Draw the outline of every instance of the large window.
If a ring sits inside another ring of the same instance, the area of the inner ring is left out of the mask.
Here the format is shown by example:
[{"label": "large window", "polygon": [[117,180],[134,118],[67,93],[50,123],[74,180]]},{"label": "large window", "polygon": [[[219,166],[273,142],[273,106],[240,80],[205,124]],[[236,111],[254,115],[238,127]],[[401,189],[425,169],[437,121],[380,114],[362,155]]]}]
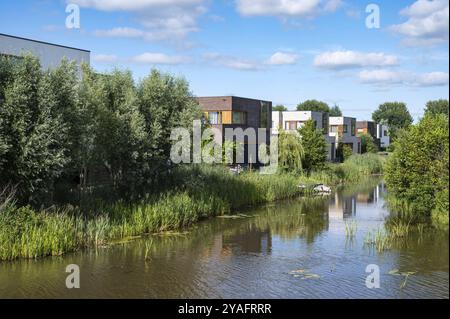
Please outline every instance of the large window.
[{"label": "large window", "polygon": [[232,113],[232,123],[235,124],[243,124],[243,125],[247,124],[247,114],[246,112],[234,111]]},{"label": "large window", "polygon": [[329,126],[329,117],[327,113],[324,113],[322,116],[322,126],[323,134],[328,134]]},{"label": "large window", "polygon": [[354,136],[356,135],[356,122],[357,121],[353,120],[351,122],[351,135]]},{"label": "large window", "polygon": [[348,131],[348,125],[344,124],[343,127],[343,133],[347,133]]},{"label": "large window", "polygon": [[221,112],[208,112],[208,120],[210,124],[222,124],[222,117]]},{"label": "large window", "polygon": [[260,128],[268,128],[269,122],[269,103],[267,102],[261,101],[260,110]]},{"label": "large window", "polygon": [[338,125],[331,125],[330,128],[330,132],[335,133],[339,132],[338,131]]}]

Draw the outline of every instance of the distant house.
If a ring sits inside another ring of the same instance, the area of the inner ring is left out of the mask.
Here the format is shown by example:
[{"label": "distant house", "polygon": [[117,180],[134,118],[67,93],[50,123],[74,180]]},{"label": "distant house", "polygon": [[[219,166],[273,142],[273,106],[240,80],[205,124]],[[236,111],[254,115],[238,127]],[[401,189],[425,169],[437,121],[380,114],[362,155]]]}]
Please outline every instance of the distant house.
[{"label": "distant house", "polygon": [[335,139],[328,135],[329,125],[329,118],[328,113],[323,112],[309,111],[273,111],[272,114],[272,134],[276,135],[279,134],[279,130],[282,129],[288,132],[291,131],[297,131],[305,122],[309,120],[313,120],[317,129],[323,132],[323,134],[328,146],[327,153],[327,159],[331,161],[335,161],[335,156],[336,148]]},{"label": "distant house", "polygon": [[42,69],[51,69],[58,66],[63,58],[66,58],[71,61],[75,61],[79,65],[83,62],[90,63],[90,51],[57,44],[19,37],[0,33],[0,55],[14,57],[20,59],[23,54],[27,53],[31,53],[37,57],[40,61]]},{"label": "distant house", "polygon": [[361,139],[356,136],[356,119],[351,117],[339,116],[341,117],[329,117],[329,135],[334,138],[336,145],[343,144],[349,146],[352,150],[353,154],[357,154],[361,153]]},{"label": "distant house", "polygon": [[390,144],[390,138],[388,134],[388,127],[385,125],[376,123],[372,121],[357,121],[356,126],[357,124],[357,133],[367,133],[371,135],[374,140],[375,144],[380,148],[387,148]]},{"label": "distant house", "polygon": [[[226,129],[241,129],[245,131],[248,128],[254,129],[256,140],[254,141],[244,140],[244,164],[258,164],[259,160],[258,155],[259,140],[264,140],[267,145],[270,145],[270,135],[272,119],[272,102],[262,100],[232,96],[218,96],[216,97],[200,97],[196,98],[203,112],[205,121],[211,126],[219,130],[220,132],[219,136],[215,136],[216,141],[222,143],[226,141]],[[261,132],[265,136],[258,136]]]}]

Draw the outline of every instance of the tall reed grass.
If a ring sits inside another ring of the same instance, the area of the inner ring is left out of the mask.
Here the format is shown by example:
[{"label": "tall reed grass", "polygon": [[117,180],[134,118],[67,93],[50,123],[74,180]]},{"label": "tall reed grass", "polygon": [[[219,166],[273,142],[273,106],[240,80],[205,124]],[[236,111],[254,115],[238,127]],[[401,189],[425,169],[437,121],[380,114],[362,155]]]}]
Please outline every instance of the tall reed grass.
[{"label": "tall reed grass", "polygon": [[112,240],[126,238],[132,236],[173,230],[187,227],[204,218],[229,213],[234,209],[248,205],[253,205],[298,196],[302,190],[298,188],[298,178],[290,175],[275,175],[267,176],[254,173],[245,173],[239,176],[233,176],[223,168],[203,167],[179,168],[173,192],[157,196],[149,195],[146,199],[134,204],[120,202],[102,207],[99,212],[86,214],[78,209],[67,208],[54,211],[36,211],[29,207],[18,207],[9,198],[0,202],[0,260],[9,260],[17,258],[35,258],[43,256],[58,255],[91,245],[103,245]]}]

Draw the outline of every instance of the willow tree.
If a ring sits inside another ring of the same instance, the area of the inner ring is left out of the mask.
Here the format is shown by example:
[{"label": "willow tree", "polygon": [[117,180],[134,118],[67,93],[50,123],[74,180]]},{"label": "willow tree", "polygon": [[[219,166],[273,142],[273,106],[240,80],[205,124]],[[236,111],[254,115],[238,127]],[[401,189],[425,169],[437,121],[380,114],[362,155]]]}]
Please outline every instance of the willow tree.
[{"label": "willow tree", "polygon": [[297,132],[287,132],[283,130],[279,131],[278,144],[279,160],[278,162],[280,170],[287,172],[299,173],[302,172],[302,160],[305,156],[305,152],[299,135]]},{"label": "willow tree", "polygon": [[42,72],[38,59],[26,54],[20,62],[13,65],[10,74],[10,79],[6,84],[2,84],[3,88],[0,110],[0,131],[2,150],[0,176],[0,183],[17,186],[17,194],[22,201],[36,203],[47,199],[51,196],[55,178],[60,176],[68,160],[64,143],[67,129],[60,115],[55,112],[57,105],[57,98],[52,89],[52,82],[49,72]]}]

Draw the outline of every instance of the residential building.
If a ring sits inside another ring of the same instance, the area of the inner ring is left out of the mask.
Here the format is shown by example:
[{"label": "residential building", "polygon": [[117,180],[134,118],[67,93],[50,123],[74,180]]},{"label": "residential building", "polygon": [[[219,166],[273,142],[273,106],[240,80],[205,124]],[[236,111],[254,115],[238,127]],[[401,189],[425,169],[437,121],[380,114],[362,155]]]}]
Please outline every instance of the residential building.
[{"label": "residential building", "polygon": [[388,147],[390,143],[390,139],[388,135],[388,129],[386,125],[376,123],[372,121],[357,121],[356,125],[357,127],[357,133],[367,133],[371,135],[376,145],[380,148],[384,148]]},{"label": "residential building", "polygon": [[380,148],[382,149],[386,149],[390,144],[390,137],[388,131],[388,126],[383,124],[377,124],[377,138],[379,139],[380,143]]},{"label": "residential building", "polygon": [[71,61],[75,61],[79,65],[83,62],[90,63],[90,51],[57,44],[55,44],[9,35],[0,33],[0,55],[7,56],[11,56],[20,59],[23,54],[27,53],[31,53],[40,59],[41,67],[44,69],[50,69],[58,66],[63,58],[66,58]]},{"label": "residential building", "polygon": [[[204,114],[204,119],[208,122],[210,126],[219,130],[220,134],[214,136],[216,141],[222,143],[229,139],[227,137],[227,129],[242,129],[244,133],[256,132],[253,140],[246,136],[244,142],[244,164],[250,164],[257,166],[259,162],[258,153],[259,146],[263,143],[270,146],[270,135],[272,119],[272,102],[255,99],[232,96],[219,96],[217,97],[198,97],[197,100]],[[235,136],[232,141],[236,142]],[[250,128],[254,130],[245,131]]]},{"label": "residential building", "polygon": [[338,149],[339,144],[348,145],[352,150],[353,154],[361,153],[361,139],[356,136],[356,119],[351,117],[339,116],[341,117],[329,117],[329,135],[334,138],[336,149]]},{"label": "residential building", "polygon": [[305,122],[309,120],[313,120],[317,129],[322,131],[328,146],[327,152],[328,154],[327,158],[331,161],[335,161],[335,147],[336,149],[335,139],[328,135],[329,123],[328,125],[329,119],[328,113],[312,111],[273,111],[272,114],[272,134],[277,135],[280,129],[282,129],[288,132],[297,131]]}]

